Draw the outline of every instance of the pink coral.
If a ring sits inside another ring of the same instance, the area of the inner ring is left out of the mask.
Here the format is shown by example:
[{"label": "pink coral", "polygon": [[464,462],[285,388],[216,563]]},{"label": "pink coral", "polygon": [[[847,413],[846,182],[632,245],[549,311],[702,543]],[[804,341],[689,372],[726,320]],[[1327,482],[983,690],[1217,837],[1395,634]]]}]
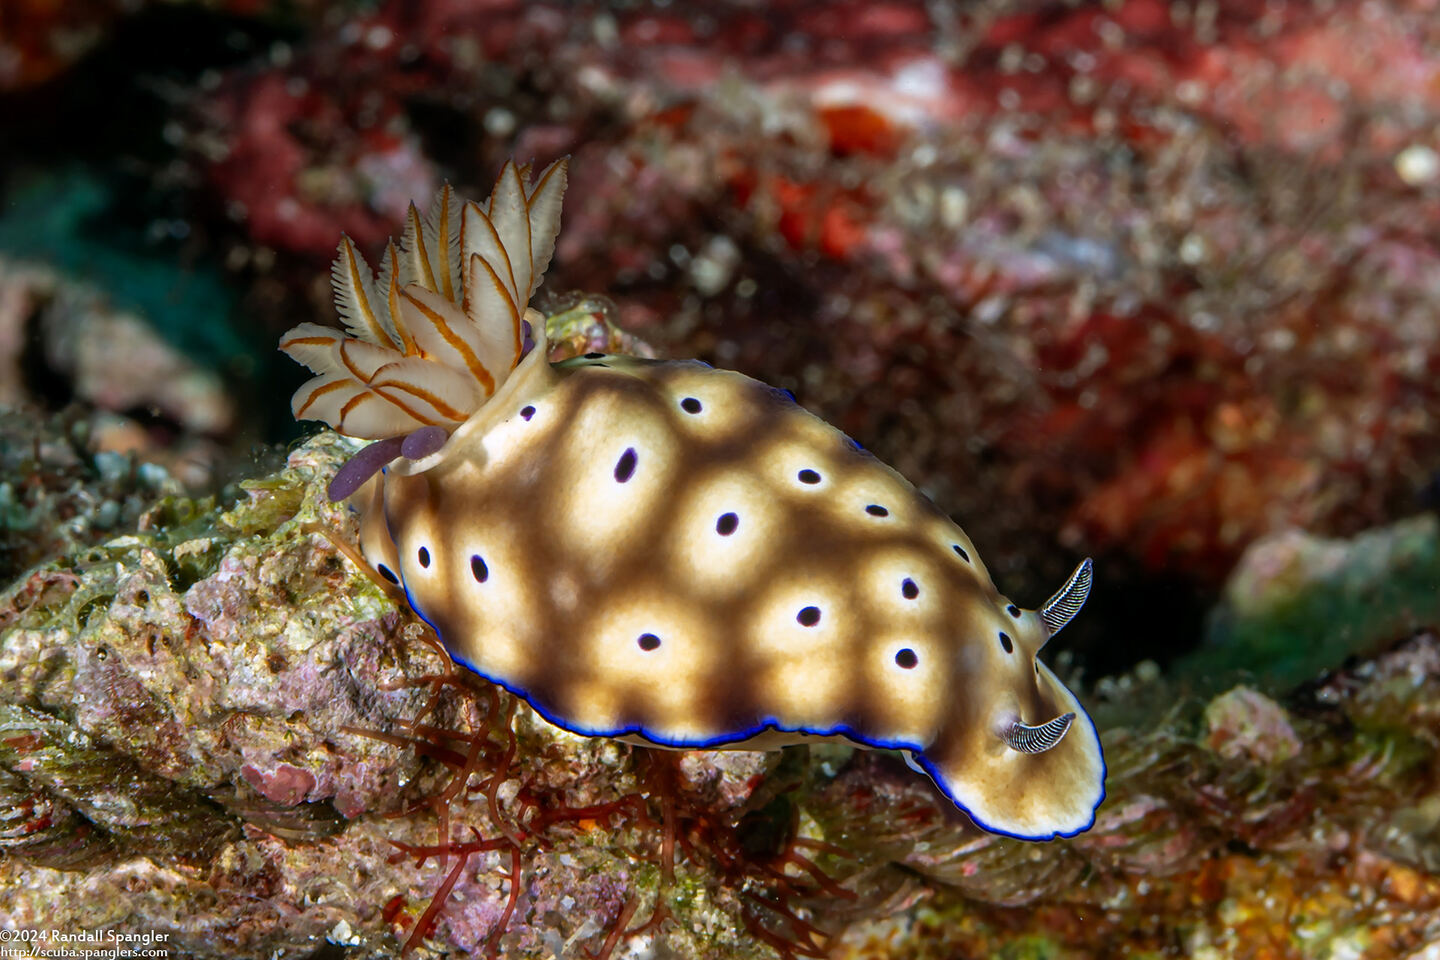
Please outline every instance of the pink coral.
[{"label": "pink coral", "polygon": [[1251,688],[1239,686],[1213,700],[1206,706],[1205,719],[1207,730],[1204,744],[1224,758],[1233,759],[1244,756],[1264,763],[1276,763],[1291,759],[1300,753],[1302,745],[1283,708],[1273,700]]}]

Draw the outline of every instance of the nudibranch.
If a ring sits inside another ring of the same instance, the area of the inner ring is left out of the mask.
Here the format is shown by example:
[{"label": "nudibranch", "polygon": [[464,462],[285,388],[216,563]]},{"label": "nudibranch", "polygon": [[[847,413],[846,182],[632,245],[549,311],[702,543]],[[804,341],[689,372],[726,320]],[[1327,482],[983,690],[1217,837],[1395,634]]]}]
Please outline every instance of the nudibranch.
[{"label": "nudibranch", "polygon": [[377,276],[345,237],[332,276],[345,332],[307,322],[285,334],[280,348],[318,374],[294,395],[294,414],[374,442],[339,471],[330,495],[350,498],[360,513],[362,554],[436,631],[455,661],[522,697],[550,722],[571,731],[670,748],[768,749],[822,738],[900,751],[983,829],[1036,841],[1088,830],[1104,793],[1105,764],[1096,730],[1076,698],[1037,657],[1043,645],[1075,615],[1091,587],[1089,560],[1038,610],[1023,610],[999,594],[968,536],[906,480],[776,388],[702,363],[595,354],[551,364],[543,317],[527,306],[549,263],[558,230],[567,163],[560,160],[533,177],[530,167],[507,163],[486,203],[462,203],[446,186],[425,218],[412,205],[401,244],[389,243]]}]

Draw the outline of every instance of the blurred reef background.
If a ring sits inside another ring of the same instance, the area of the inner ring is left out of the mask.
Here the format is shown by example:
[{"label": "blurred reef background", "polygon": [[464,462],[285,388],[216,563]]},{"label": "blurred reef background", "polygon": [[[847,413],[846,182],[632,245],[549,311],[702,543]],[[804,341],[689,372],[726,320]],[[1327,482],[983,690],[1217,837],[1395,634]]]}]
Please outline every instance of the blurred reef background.
[{"label": "blurred reef background", "polygon": [[[165,930],[176,957],[510,956],[961,957],[1440,958],[1440,9],[1435,0],[711,1],[327,3],[0,0],[0,928]],[[349,448],[290,419],[288,397],[306,374],[274,349],[285,328],[333,317],[328,264],[342,230],[370,256],[443,181],[482,197],[505,159],[572,157],[562,233],[541,299],[566,350],[617,349],[707,360],[782,387],[904,474],[966,528],[1004,593],[1035,606],[1087,555],[1098,581],[1082,614],[1047,651],[1101,725],[1112,775],[1094,831],[1038,846],[978,835],[893,757],[837,749],[667,756],[557,732],[505,694],[448,672],[418,629],[319,532],[353,540],[352,521],[322,491]]]}]

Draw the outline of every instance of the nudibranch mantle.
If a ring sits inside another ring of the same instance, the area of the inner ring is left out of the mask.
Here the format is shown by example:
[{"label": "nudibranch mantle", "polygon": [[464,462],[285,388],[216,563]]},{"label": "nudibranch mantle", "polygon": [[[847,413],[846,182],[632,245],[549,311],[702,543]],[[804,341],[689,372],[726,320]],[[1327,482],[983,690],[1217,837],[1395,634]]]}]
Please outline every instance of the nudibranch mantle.
[{"label": "nudibranch mantle", "polygon": [[[571,731],[673,748],[767,749],[814,739],[841,738],[864,747],[900,750],[984,830],[1037,841],[1088,830],[1104,794],[1105,766],[1096,729],[1074,696],[1036,656],[1045,642],[1073,617],[1090,589],[1089,561],[1038,611],[1021,610],[998,593],[968,536],[903,478],[775,388],[704,364],[596,354],[550,364],[542,319],[527,307],[553,251],[566,175],[562,160],[531,181],[529,168],[507,164],[489,201],[462,205],[446,187],[425,219],[413,207],[401,246],[389,245],[378,280],[344,238],[333,275],[348,334],[306,323],[287,334],[281,348],[319,374],[295,395],[296,417],[319,419],[380,449],[341,490],[361,513],[361,550],[381,576],[402,587],[413,610],[434,627],[455,660],[525,699],[550,722]],[[399,454],[406,435],[415,458]]]}]

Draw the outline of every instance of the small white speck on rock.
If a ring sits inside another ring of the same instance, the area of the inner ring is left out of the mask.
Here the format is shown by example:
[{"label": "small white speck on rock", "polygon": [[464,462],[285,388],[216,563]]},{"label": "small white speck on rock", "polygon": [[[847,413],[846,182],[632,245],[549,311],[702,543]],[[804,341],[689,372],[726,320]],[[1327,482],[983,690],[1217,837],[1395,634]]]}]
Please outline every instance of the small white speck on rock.
[{"label": "small white speck on rock", "polygon": [[513,132],[517,122],[514,113],[502,107],[495,107],[486,113],[483,122],[486,132],[493,136],[506,136]]},{"label": "small white speck on rock", "polygon": [[1399,152],[1395,157],[1394,166],[1397,174],[1404,183],[1413,187],[1434,182],[1440,174],[1440,154],[1430,147],[1422,144],[1412,144]]},{"label": "small white speck on rock", "polygon": [[326,935],[327,942],[347,946],[355,946],[361,944],[361,938],[356,935],[347,921],[341,918]]}]

